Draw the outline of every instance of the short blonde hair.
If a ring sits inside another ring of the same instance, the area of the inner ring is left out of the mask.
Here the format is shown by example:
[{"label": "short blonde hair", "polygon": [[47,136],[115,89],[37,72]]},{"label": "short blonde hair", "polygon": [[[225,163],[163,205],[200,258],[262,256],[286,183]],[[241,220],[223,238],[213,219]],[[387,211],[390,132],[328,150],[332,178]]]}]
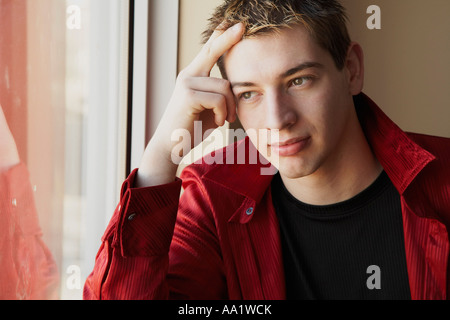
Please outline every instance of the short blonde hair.
[{"label": "short blonde hair", "polygon": [[[330,53],[338,69],[341,70],[344,66],[348,48],[351,42],[349,34],[346,26],[347,18],[344,7],[336,0],[225,0],[222,4],[216,8],[209,21],[208,27],[203,34],[203,43],[207,41],[215,29],[220,25],[225,29],[239,22],[244,23],[246,30],[243,37],[253,37],[265,33],[276,32],[283,28],[301,25],[305,27],[313,38],[319,45]],[[223,63],[223,59],[219,59],[218,65],[222,74],[226,77]]]}]

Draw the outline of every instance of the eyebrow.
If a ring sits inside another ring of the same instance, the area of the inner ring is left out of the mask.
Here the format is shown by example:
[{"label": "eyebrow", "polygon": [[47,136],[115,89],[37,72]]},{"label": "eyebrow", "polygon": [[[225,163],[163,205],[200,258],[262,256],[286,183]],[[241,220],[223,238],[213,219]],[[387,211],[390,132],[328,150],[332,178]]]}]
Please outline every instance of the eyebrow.
[{"label": "eyebrow", "polygon": [[[313,68],[321,68],[325,67],[321,63],[317,62],[304,62],[295,67],[292,68],[283,73],[278,77],[282,78],[286,78],[306,69]],[[255,86],[255,83],[249,82],[234,82],[230,84],[232,88],[239,87],[250,87]]]},{"label": "eyebrow", "polygon": [[281,75],[282,78],[288,77],[297,73],[303,70],[311,68],[318,68],[320,69],[324,67],[323,64],[316,62],[305,62],[295,67],[290,69]]}]

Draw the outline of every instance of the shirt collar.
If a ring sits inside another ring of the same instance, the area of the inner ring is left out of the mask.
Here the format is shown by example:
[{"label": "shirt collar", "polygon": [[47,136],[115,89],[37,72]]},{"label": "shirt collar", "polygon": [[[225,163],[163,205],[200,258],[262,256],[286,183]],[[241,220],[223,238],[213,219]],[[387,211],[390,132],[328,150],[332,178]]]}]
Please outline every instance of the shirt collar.
[{"label": "shirt collar", "polygon": [[214,166],[204,174],[204,178],[255,201],[256,203],[260,202],[271,182],[273,177],[277,170],[267,162],[257,150],[248,137],[244,137],[246,138],[219,151],[225,153],[223,156],[215,154],[215,158],[219,158],[224,159],[225,163]]},{"label": "shirt collar", "polygon": [[[433,155],[410,139],[407,134],[403,131],[365,94],[361,94],[354,97],[355,105],[361,125],[371,148],[400,194],[404,192],[421,170],[429,163],[435,159]],[[225,165],[216,165],[206,172],[204,177],[226,188],[244,196],[253,199],[257,204],[262,199],[272,180],[273,176],[277,171],[271,166],[273,174],[261,174],[262,169],[267,170],[271,164],[265,165],[263,160],[247,136],[239,142],[229,146],[218,152],[226,152],[223,156],[225,160]],[[245,150],[245,164],[236,160],[236,154]],[[255,153],[257,159],[253,165],[250,159],[255,159]]]},{"label": "shirt collar", "polygon": [[354,98],[355,104],[359,119],[367,140],[377,158],[390,178],[392,182],[400,194],[404,193],[406,189],[427,164],[434,160],[435,156],[421,147],[416,143],[403,131],[368,97],[362,93]]}]

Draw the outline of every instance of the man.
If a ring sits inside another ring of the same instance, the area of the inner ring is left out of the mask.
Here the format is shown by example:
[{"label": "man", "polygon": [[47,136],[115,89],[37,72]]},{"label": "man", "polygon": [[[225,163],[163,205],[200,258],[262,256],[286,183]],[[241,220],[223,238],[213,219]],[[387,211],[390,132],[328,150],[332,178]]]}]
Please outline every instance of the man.
[{"label": "man", "polygon": [[[442,299],[447,298],[448,227],[450,220],[450,139],[403,133],[362,91],[364,78],[363,50],[358,44],[350,41],[345,24],[345,12],[337,1],[296,1],[228,0],[215,11],[206,35],[209,39],[195,60],[179,75],[174,93],[156,133],[147,147],[140,168],[132,173],[123,186],[120,203],[103,238],[94,270],[86,282],[84,293],[86,299]],[[234,120],[237,114],[246,132],[256,131],[270,137],[267,141],[258,134],[209,155],[202,164],[192,165],[185,169],[180,180],[175,177],[177,166],[171,159],[177,143],[169,140],[173,131],[182,128],[194,134],[194,122],[201,119],[204,130]],[[275,175],[261,175],[263,163],[251,164],[247,157],[244,165],[229,161],[243,145],[249,153],[255,148],[279,170]],[[216,61],[222,71],[223,80],[208,77]],[[181,182],[185,190],[179,200]],[[211,164],[211,158],[224,160]]]}]

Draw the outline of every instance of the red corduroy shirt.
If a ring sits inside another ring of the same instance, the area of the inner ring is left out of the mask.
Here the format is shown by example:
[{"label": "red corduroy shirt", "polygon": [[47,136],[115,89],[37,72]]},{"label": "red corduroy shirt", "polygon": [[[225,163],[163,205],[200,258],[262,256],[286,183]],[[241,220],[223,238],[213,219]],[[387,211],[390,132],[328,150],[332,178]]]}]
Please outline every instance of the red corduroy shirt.
[{"label": "red corduroy shirt", "polygon": [[[285,299],[285,284],[279,225],[272,202],[270,184],[273,176],[260,174],[263,164],[230,164],[230,157],[235,157],[239,144],[234,144],[205,158],[202,164],[194,164],[184,170],[180,179],[166,185],[138,189],[132,188],[136,170],[124,181],[120,202],[104,235],[93,271],[85,283],[84,299]],[[447,276],[449,244],[447,229],[450,223],[450,139],[404,133],[366,95],[362,94],[355,98],[361,125],[374,152],[398,191],[401,198],[407,267],[412,299],[446,299],[449,280]],[[206,164],[222,158],[225,164]],[[248,143],[250,151],[253,145],[246,139],[238,143]],[[179,194],[182,186],[184,190],[180,199]]]}]

